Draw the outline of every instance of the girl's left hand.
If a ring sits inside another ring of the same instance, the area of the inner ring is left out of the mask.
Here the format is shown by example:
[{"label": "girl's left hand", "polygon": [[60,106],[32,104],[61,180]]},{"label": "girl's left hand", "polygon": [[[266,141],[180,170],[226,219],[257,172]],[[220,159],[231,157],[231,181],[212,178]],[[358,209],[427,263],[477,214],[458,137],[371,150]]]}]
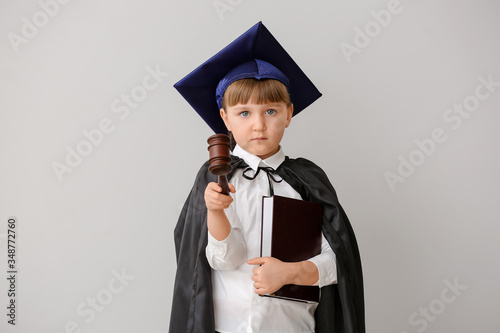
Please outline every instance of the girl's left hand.
[{"label": "girl's left hand", "polygon": [[290,264],[279,260],[273,257],[257,257],[246,261],[250,265],[259,265],[252,270],[253,276],[250,278],[254,281],[255,293],[260,294],[265,294],[272,293],[280,289],[284,285],[289,283],[288,278],[289,274],[288,269]]}]

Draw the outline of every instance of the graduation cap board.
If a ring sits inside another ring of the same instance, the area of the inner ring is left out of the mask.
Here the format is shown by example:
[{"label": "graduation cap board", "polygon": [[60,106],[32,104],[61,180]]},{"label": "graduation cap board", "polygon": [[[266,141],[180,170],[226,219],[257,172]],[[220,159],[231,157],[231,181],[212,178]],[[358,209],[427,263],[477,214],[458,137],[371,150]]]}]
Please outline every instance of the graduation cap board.
[{"label": "graduation cap board", "polygon": [[227,133],[227,130],[220,116],[221,101],[225,90],[232,82],[245,78],[266,79],[275,79],[281,81],[288,89],[291,100],[294,105],[294,116],[303,110],[322,95],[295,62],[264,25],[260,21],[231,43],[174,85],[179,92],[205,121],[215,133]]}]

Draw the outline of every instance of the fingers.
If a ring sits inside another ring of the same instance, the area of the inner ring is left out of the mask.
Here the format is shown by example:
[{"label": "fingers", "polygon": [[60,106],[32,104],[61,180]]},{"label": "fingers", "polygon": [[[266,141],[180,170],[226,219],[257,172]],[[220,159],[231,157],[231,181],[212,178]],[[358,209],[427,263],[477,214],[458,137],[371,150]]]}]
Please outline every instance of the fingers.
[{"label": "fingers", "polygon": [[247,264],[252,265],[262,265],[266,263],[267,261],[266,257],[255,257],[257,258],[253,258],[247,261]]},{"label": "fingers", "polygon": [[253,275],[252,277],[253,282],[254,280],[253,286],[255,289],[255,293],[267,293],[267,289],[265,284],[260,281],[255,279]]},{"label": "fingers", "polygon": [[[233,200],[231,196],[220,193],[222,189],[217,183],[212,182],[207,185],[205,192],[205,202],[208,209],[214,211],[220,211],[229,207]],[[234,191],[234,185],[233,188]]]},{"label": "fingers", "polygon": [[256,266],[258,267],[254,267],[252,271],[252,280],[257,281],[257,277],[259,274],[261,270],[261,266]]},{"label": "fingers", "polygon": [[276,291],[277,290],[266,286],[263,284],[258,282],[254,282],[253,286],[255,287],[254,292],[257,294],[270,294]]},{"label": "fingers", "polygon": [[[226,195],[221,193],[222,189],[220,185],[214,182],[212,182],[207,185],[205,192],[205,202],[208,210],[215,211],[221,211],[229,207],[233,200],[232,196]],[[229,188],[231,193],[235,193],[236,191],[234,185],[229,184]]]},{"label": "fingers", "polygon": [[257,257],[246,261],[250,265],[257,265],[252,270],[251,280],[254,281],[253,285],[255,289],[255,293],[260,294],[272,293],[281,288],[287,281],[284,275],[285,269],[287,264],[273,257]]},{"label": "fingers", "polygon": [[[207,185],[207,189],[210,189],[214,191],[219,193],[222,192],[222,188],[219,184],[214,182],[211,182]],[[235,193],[236,191],[234,185],[230,183],[228,183],[229,188],[231,193]]]},{"label": "fingers", "polygon": [[222,188],[221,187],[218,183],[213,182],[209,182],[207,186],[206,191],[208,190],[213,191],[218,193],[222,192]]},{"label": "fingers", "polygon": [[261,275],[262,267],[261,265],[265,263],[265,258],[264,258],[259,257],[251,259],[246,262],[251,265],[259,265],[252,269],[252,273],[251,280],[255,282],[253,284],[254,288],[254,292],[257,294],[264,294],[269,293],[271,292],[268,285],[263,280],[263,276]]}]

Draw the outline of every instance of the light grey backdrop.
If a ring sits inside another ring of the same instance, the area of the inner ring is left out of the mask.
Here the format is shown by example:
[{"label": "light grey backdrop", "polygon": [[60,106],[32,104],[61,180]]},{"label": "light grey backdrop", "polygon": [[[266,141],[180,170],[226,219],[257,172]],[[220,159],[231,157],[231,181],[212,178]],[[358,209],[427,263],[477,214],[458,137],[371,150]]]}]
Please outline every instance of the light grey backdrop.
[{"label": "light grey backdrop", "polygon": [[[233,0],[181,1],[99,1],[0,1],[0,178],[0,277],[0,331],[29,333],[92,332],[167,332],[175,267],[173,227],[199,167],[207,158],[205,139],[212,133],[171,85],[261,19],[316,84],[324,96],[292,121],[282,144],[288,156],[311,158],[327,172],[350,218],[358,238],[364,270],[368,333],[450,332],[499,332],[499,217],[500,159],[498,155],[500,91],[499,3],[495,1],[410,0],[392,1],[253,1]],[[7,220],[16,216],[16,326],[7,323],[8,282],[7,277]]]}]

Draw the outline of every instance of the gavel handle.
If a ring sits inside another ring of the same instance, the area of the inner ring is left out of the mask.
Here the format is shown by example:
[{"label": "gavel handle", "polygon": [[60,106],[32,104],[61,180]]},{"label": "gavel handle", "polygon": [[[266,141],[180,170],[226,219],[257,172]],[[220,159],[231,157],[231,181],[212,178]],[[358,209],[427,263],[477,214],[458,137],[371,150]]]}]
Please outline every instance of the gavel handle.
[{"label": "gavel handle", "polygon": [[220,187],[221,185],[222,190],[221,194],[229,195],[230,192],[228,184],[228,180],[226,175],[219,175],[218,178],[218,183]]}]

